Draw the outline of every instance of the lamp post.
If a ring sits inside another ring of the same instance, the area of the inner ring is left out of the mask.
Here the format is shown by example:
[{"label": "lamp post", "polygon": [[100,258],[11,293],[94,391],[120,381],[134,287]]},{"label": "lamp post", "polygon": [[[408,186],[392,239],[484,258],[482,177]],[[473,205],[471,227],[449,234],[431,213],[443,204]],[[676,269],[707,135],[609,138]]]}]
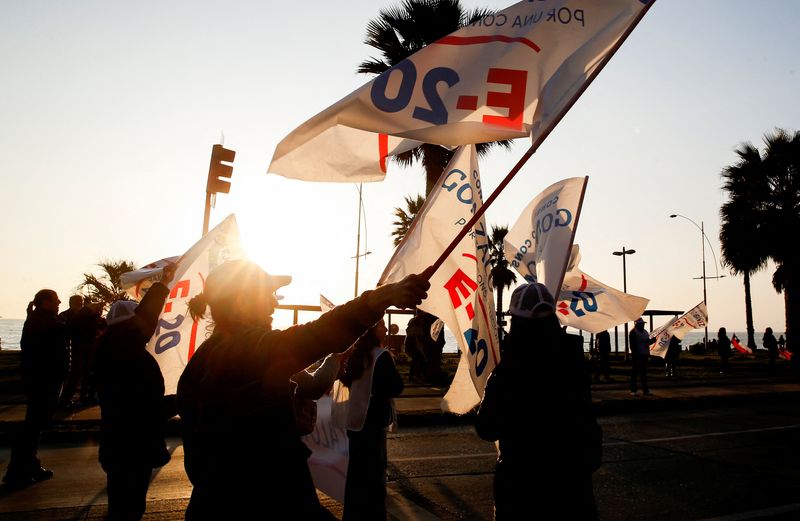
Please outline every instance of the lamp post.
[{"label": "lamp post", "polygon": [[[633,249],[628,250],[623,246],[622,251],[616,251],[612,252],[613,255],[622,257],[623,265],[623,291],[627,294],[626,269],[626,256],[636,253]],[[626,360],[629,352],[628,325],[627,321],[624,326],[625,350]]]},{"label": "lamp post", "polygon": [[[703,303],[707,306],[707,289],[706,280],[709,278],[719,279],[725,276],[719,276],[717,259],[712,246],[708,238],[704,232],[704,224],[702,220],[699,225],[691,219],[681,214],[671,214],[670,218],[680,217],[689,221],[697,228],[701,231],[702,266],[702,276],[700,277],[703,281]],[[714,258],[716,277],[706,277],[705,258],[705,245],[707,241]],[[708,348],[708,328],[707,323],[704,329],[704,347]]]}]

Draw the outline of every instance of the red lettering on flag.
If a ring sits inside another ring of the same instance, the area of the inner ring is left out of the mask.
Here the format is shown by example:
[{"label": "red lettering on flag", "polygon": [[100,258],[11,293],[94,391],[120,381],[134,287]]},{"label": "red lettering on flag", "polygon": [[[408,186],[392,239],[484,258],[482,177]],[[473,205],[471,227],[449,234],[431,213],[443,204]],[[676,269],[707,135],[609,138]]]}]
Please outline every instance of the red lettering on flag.
[{"label": "red lettering on flag", "polygon": [[520,130],[522,129],[527,79],[527,71],[495,68],[491,68],[488,73],[487,82],[510,85],[510,92],[500,92],[488,91],[487,96],[487,106],[495,108],[503,108],[508,110],[508,116],[484,115],[482,119],[484,123],[489,123]]},{"label": "red lettering on flag", "polygon": [[387,166],[386,161],[388,153],[388,134],[379,133],[378,136],[379,158],[380,169],[384,174],[387,173]]},{"label": "red lettering on flag", "polygon": [[[190,287],[190,280],[182,280],[175,284],[170,292],[169,297],[170,299],[174,299],[178,297],[178,292],[180,289],[180,298],[186,298],[188,295]],[[164,313],[168,313],[171,312],[172,306],[172,302],[167,302],[164,309]]]},{"label": "red lettering on flag", "polygon": [[[477,283],[464,273],[461,269],[457,269],[453,276],[444,284],[444,288],[447,289],[451,302],[454,308],[460,307],[462,303],[462,297],[465,299],[478,288]],[[470,317],[474,316],[474,309]]]}]

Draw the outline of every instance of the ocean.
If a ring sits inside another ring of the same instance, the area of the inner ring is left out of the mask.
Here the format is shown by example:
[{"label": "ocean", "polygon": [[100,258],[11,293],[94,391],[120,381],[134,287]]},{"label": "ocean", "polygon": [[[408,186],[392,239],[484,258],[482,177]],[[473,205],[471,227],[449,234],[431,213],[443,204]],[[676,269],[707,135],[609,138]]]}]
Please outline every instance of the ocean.
[{"label": "ocean", "polygon": [[[19,342],[23,326],[24,320],[20,319],[0,319],[0,348],[4,350],[19,350]],[[702,330],[688,332],[682,343],[685,348],[696,343],[702,343],[704,334]],[[447,353],[455,353],[458,351],[456,339],[449,330],[445,329],[445,346],[443,351]],[[759,349],[763,349],[763,341],[762,343],[763,332],[755,332],[755,341]],[[624,350],[624,336],[623,328],[619,327],[619,339],[620,351]],[[588,352],[590,336],[588,333],[584,333],[584,351]],[[747,337],[745,332],[735,332],[736,336],[740,338],[744,343]],[[716,331],[709,330],[709,340],[716,338]],[[777,331],[773,334],[778,338],[781,335],[786,335],[781,331]],[[612,351],[614,348],[614,338],[612,330]],[[577,333],[577,330],[570,330],[571,333]],[[731,331],[727,333],[731,337]]]}]

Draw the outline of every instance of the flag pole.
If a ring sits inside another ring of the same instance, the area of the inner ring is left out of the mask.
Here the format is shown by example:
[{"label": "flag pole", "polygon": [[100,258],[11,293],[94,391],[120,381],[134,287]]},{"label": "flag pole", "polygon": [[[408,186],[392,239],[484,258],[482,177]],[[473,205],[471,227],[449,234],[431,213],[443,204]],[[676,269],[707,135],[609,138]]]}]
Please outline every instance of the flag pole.
[{"label": "flag pole", "polygon": [[543,142],[603,69],[636,27],[655,2],[655,0],[650,0],[647,5],[630,25],[613,47],[581,87],[564,107],[550,125],[533,143],[480,208],[477,209],[475,213],[432,265],[424,271],[424,275],[429,280],[455,248],[480,219],[488,208],[516,175]]}]

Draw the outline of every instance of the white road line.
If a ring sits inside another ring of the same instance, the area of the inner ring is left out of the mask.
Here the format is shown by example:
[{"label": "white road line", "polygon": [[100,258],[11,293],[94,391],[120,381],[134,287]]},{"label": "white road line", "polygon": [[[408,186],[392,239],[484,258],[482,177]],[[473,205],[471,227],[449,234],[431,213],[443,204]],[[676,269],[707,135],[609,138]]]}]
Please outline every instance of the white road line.
[{"label": "white road line", "polygon": [[741,434],[764,432],[793,429],[800,428],[800,424],[764,428],[743,430],[735,431],[717,432],[689,435],[669,437],[644,439],[638,440],[625,440],[617,442],[610,442],[602,444],[605,447],[617,446],[633,444],[656,443],[670,441],[676,441],[709,437],[723,436]]},{"label": "white road line", "polygon": [[704,519],[700,521],[739,521],[760,518],[773,515],[783,514],[800,510],[800,503],[796,503],[765,509],[745,512],[712,518]]},{"label": "white road line", "polygon": [[[763,428],[721,432],[715,432],[690,435],[633,440],[625,440],[614,442],[608,442],[603,444],[604,447],[610,447],[637,444],[655,443],[671,441],[675,441],[732,435],[774,431],[794,429],[800,428],[800,423],[791,425]],[[469,459],[471,458],[492,457],[497,457],[497,452],[486,452],[484,453],[479,453],[448,455],[442,455],[411,457],[407,457],[389,458],[391,463],[406,462]]]},{"label": "white road line", "polygon": [[411,501],[398,492],[391,490],[387,490],[387,511],[390,515],[390,519],[400,521],[443,521],[439,518]]},{"label": "white road line", "polygon": [[402,462],[425,461],[459,459],[466,459],[480,457],[486,457],[491,456],[496,458],[498,454],[495,452],[487,453],[457,454],[459,455],[441,455],[417,457],[410,457],[390,458],[389,462]]}]

